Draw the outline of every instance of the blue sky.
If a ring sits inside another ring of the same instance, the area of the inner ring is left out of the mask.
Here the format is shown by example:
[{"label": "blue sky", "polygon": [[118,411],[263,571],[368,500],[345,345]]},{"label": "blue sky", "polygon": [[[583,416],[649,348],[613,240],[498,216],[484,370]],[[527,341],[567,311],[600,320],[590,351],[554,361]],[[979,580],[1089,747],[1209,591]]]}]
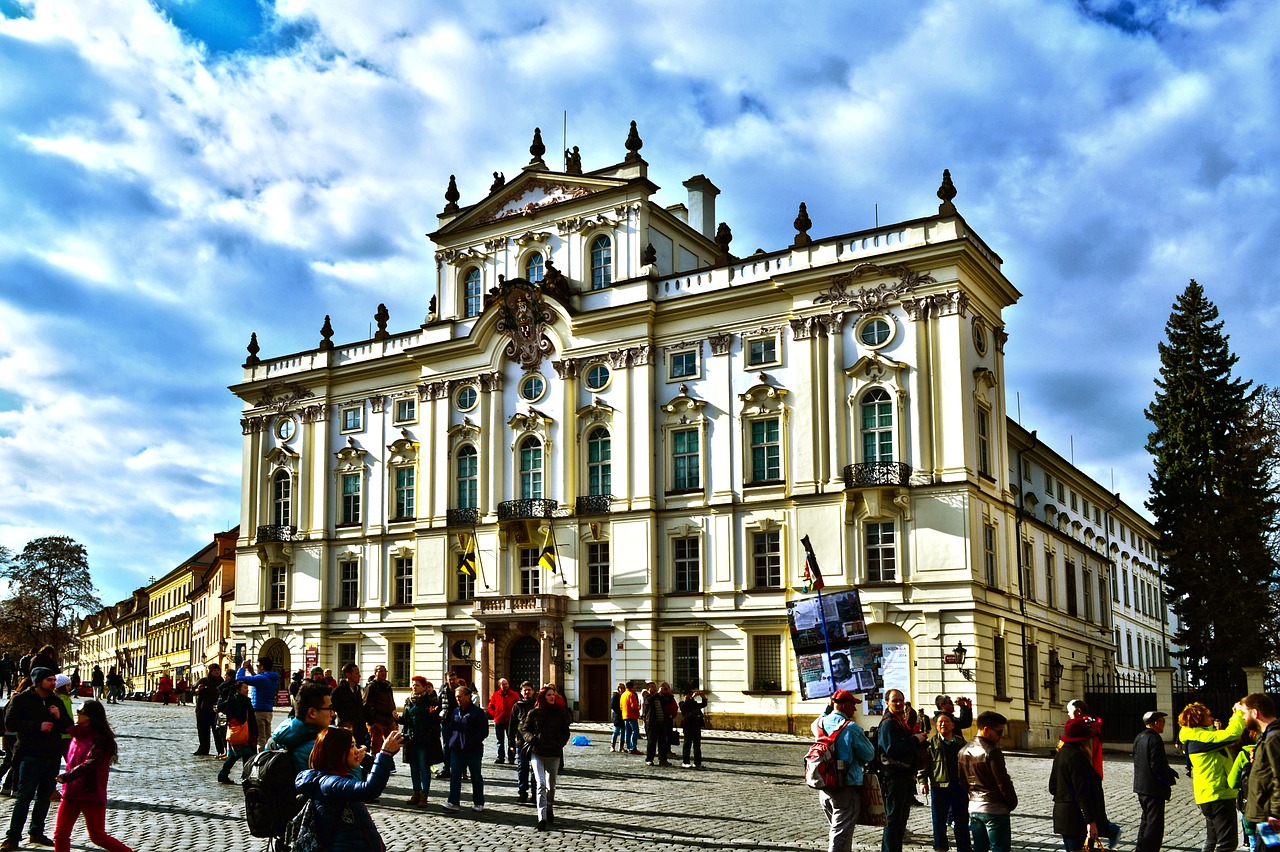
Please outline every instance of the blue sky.
[{"label": "blue sky", "polygon": [[265,358],[315,347],[327,313],[341,343],[365,338],[377,303],[387,303],[393,330],[420,324],[431,292],[433,230],[451,172],[468,204],[486,193],[493,170],[514,174],[527,160],[532,127],[541,126],[552,152],[560,145],[563,113],[588,170],[620,161],[629,120],[637,120],[647,160],[668,204],[683,200],[682,180],[703,172],[722,189],[717,215],[733,227],[735,254],[789,245],[797,203],[807,201],[815,237],[932,213],[941,169],[952,170],[960,213],[1005,260],[1005,272],[1025,296],[1006,316],[1009,409],[1052,446],[1136,506],[1144,499],[1150,462],[1144,447],[1158,342],[1174,298],[1194,276],[1220,307],[1244,377],[1274,385],[1280,356],[1277,304],[1269,278],[1280,230],[1278,109],[1280,5],[1266,2],[1130,2],[1035,0],[733,4],[657,1],[626,3],[378,2],[210,0],[0,0],[0,403],[0,543],[14,548],[39,535],[68,534],[85,543],[102,596],[113,601],[178,563],[239,519],[239,407],[225,387],[238,381],[250,331],[257,331]]}]

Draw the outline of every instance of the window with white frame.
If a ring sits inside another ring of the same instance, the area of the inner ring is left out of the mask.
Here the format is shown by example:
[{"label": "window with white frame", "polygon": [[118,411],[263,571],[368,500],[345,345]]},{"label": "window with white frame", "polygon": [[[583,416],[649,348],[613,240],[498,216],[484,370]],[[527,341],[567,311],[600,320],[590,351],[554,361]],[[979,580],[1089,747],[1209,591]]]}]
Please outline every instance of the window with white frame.
[{"label": "window with white frame", "polygon": [[283,610],[287,608],[287,584],[288,570],[287,566],[275,565],[271,567],[269,575],[268,606],[269,610]]},{"label": "window with white frame", "polygon": [[396,557],[393,561],[393,605],[409,605],[413,603],[413,557]]},{"label": "window with white frame", "polygon": [[532,283],[543,282],[545,271],[544,259],[541,253],[535,252],[526,258],[524,269],[524,275],[525,279]]},{"label": "window with white frame", "polygon": [[610,546],[608,541],[602,542],[588,542],[587,547],[587,567],[588,595],[597,596],[608,595],[610,590],[610,574],[609,570],[610,554]]},{"label": "window with white frame", "polygon": [[355,608],[359,606],[359,563],[353,560],[339,561],[339,594],[338,607],[343,608]]},{"label": "window with white frame", "polygon": [[701,561],[700,554],[700,538],[690,536],[672,539],[673,579],[673,591],[680,593],[695,593],[700,591]]},{"label": "window with white frame", "polygon": [[479,315],[482,305],[482,296],[481,273],[478,267],[471,267],[463,275],[463,317],[471,317]]},{"label": "window with white frame", "polygon": [[272,487],[272,495],[273,523],[279,526],[291,526],[292,477],[287,470],[280,470],[273,476]]},{"label": "window with white frame", "polygon": [[601,235],[593,240],[590,246],[591,290],[597,290],[604,289],[610,285],[613,279],[612,244],[609,236]]},{"label": "window with white frame", "polygon": [[520,500],[543,499],[543,446],[541,440],[534,436],[528,436],[521,443],[519,449],[519,466]]},{"label": "window with white frame", "polygon": [[776,589],[782,587],[782,568],[781,533],[777,530],[767,530],[752,533],[753,587],[759,589]]},{"label": "window with white frame", "polygon": [[362,475],[358,473],[347,473],[341,475],[342,492],[341,497],[340,525],[358,525],[361,521],[362,511]]},{"label": "window with white frame", "polygon": [[412,643],[403,641],[390,642],[390,653],[391,663],[389,677],[392,686],[402,688],[408,686],[411,672]]},{"label": "window with white frame", "polygon": [[463,509],[478,508],[478,452],[474,446],[468,444],[459,448],[456,458],[456,508]]},{"label": "window with white frame", "polygon": [[759,483],[776,482],[781,480],[781,417],[767,417],[752,420],[749,425],[750,475],[749,483]]},{"label": "window with white frame", "polygon": [[603,427],[597,427],[589,433],[587,442],[588,456],[587,462],[588,486],[588,495],[593,496],[611,495],[611,437],[609,431]]},{"label": "window with white frame", "polygon": [[870,389],[861,396],[860,404],[863,462],[869,464],[894,461],[893,432],[893,409],[890,394],[883,388],[876,387]]},{"label": "window with white frame", "polygon": [[752,672],[751,689],[755,691],[779,691],[783,688],[782,665],[782,636],[775,634],[758,634],[751,637]]},{"label": "window with white frame", "polygon": [[896,569],[896,529],[894,521],[887,522],[868,522],[865,527],[865,547],[868,582],[894,582],[898,580]]},{"label": "window with white frame", "polygon": [[679,381],[699,378],[700,373],[699,354],[699,349],[683,349],[667,352],[668,375],[668,381]]},{"label": "window with white frame", "polygon": [[779,341],[776,335],[762,336],[745,338],[744,347],[746,354],[746,363],[749,368],[756,368],[780,364]]},{"label": "window with white frame", "polygon": [[670,430],[672,466],[672,491],[696,491],[701,488],[700,475],[700,440],[698,428],[684,428]]},{"label": "window with white frame", "polygon": [[983,533],[983,550],[984,576],[986,584],[993,587],[997,585],[997,575],[996,528],[992,523],[984,524]]},{"label": "window with white frame", "polygon": [[701,688],[700,673],[700,636],[674,636],[672,640],[672,686],[678,693]]},{"label": "window with white frame", "polygon": [[399,424],[405,424],[417,421],[417,400],[412,397],[402,397],[395,401],[394,423]]},{"label": "window with white frame", "polygon": [[363,406],[352,406],[350,407],[343,407],[340,411],[340,424],[342,433],[361,431],[363,428]]},{"label": "window with white frame", "polygon": [[416,472],[414,467],[409,466],[394,468],[394,520],[412,519],[415,515],[415,492]]},{"label": "window with white frame", "polygon": [[539,566],[540,548],[520,548],[518,552],[520,580],[520,595],[532,595],[541,593],[541,573],[543,569]]},{"label": "window with white frame", "polygon": [[991,448],[990,439],[990,413],[985,407],[979,406],[976,411],[977,462],[979,474],[988,477],[992,476]]}]

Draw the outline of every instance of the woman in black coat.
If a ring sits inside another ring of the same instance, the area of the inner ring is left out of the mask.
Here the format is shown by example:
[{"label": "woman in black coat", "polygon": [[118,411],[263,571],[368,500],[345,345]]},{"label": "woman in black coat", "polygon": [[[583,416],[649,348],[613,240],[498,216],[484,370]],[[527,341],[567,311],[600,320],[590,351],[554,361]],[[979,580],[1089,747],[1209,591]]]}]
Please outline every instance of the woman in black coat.
[{"label": "woman in black coat", "polygon": [[1085,719],[1070,719],[1065,725],[1060,748],[1055,757],[1049,781],[1049,791],[1053,796],[1053,830],[1062,837],[1064,849],[1073,851],[1083,849],[1086,840],[1093,841],[1098,837],[1098,827],[1110,825],[1105,809],[1101,778],[1093,766],[1093,749],[1097,747],[1095,732]]},{"label": "woman in black coat", "polygon": [[533,708],[524,717],[520,725],[521,742],[532,752],[532,769],[536,784],[536,798],[538,818],[537,830],[546,830],[554,824],[554,805],[556,781],[564,748],[570,737],[570,717],[554,686],[549,684],[539,691]]},{"label": "woman in black coat", "polygon": [[432,684],[425,678],[417,676],[412,679],[413,694],[407,701],[400,719],[404,741],[404,761],[410,768],[413,793],[408,805],[427,807],[433,765],[442,763],[444,758],[441,739],[440,700]]}]

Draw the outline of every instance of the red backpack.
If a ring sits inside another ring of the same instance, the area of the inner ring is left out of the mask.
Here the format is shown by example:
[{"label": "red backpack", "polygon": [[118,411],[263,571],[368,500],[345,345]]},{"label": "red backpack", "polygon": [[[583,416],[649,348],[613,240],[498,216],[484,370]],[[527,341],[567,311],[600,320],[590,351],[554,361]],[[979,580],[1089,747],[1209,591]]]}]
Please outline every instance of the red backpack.
[{"label": "red backpack", "polygon": [[806,754],[804,760],[804,779],[807,786],[812,789],[823,790],[832,790],[844,784],[843,772],[838,765],[836,757],[836,740],[852,720],[847,719],[835,731],[819,735]]}]

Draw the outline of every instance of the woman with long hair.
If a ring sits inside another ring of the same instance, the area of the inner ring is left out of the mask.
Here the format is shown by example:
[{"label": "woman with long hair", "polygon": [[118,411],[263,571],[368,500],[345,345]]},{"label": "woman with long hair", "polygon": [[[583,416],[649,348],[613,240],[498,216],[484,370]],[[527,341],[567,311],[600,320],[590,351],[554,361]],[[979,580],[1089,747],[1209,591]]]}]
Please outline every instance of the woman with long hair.
[{"label": "woman with long hair", "polygon": [[520,726],[521,739],[532,753],[532,768],[536,784],[537,830],[544,831],[554,824],[554,802],[556,781],[560,766],[564,747],[570,736],[570,718],[567,710],[556,694],[555,685],[547,684],[538,692],[534,706],[523,719]]},{"label": "woman with long hair", "polygon": [[413,794],[408,803],[413,806],[427,807],[433,765],[442,763],[444,759],[440,730],[440,700],[430,681],[423,677],[417,676],[412,679],[413,695],[406,700],[404,711],[400,716],[404,739],[404,760],[410,767]]},{"label": "woman with long hair", "polygon": [[1064,851],[1075,852],[1098,838],[1100,828],[1106,829],[1110,824],[1106,814],[1101,778],[1093,767],[1093,755],[1099,746],[1094,728],[1084,718],[1072,718],[1066,722],[1059,749],[1056,753],[1049,781],[1049,791],[1053,797],[1053,829],[1062,838]]},{"label": "woman with long hair", "polygon": [[311,751],[308,768],[296,776],[297,791],[311,799],[315,806],[315,828],[317,836],[324,838],[327,852],[383,852],[385,846],[365,804],[377,799],[385,788],[403,739],[398,730],[392,730],[386,737],[367,780],[361,780],[359,767],[366,754],[366,748],[357,745],[351,732],[343,728],[329,727],[320,732]]},{"label": "woman with long hair", "polygon": [[105,821],[108,782],[111,765],[118,762],[118,748],[113,731],[108,722],[103,704],[95,700],[86,700],[77,712],[75,725],[70,728],[71,742],[67,756],[67,768],[57,779],[64,784],[57,814],[54,836],[54,852],[69,852],[71,832],[79,816],[83,813],[90,842],[110,852],[131,852],[130,848],[106,832]]}]

